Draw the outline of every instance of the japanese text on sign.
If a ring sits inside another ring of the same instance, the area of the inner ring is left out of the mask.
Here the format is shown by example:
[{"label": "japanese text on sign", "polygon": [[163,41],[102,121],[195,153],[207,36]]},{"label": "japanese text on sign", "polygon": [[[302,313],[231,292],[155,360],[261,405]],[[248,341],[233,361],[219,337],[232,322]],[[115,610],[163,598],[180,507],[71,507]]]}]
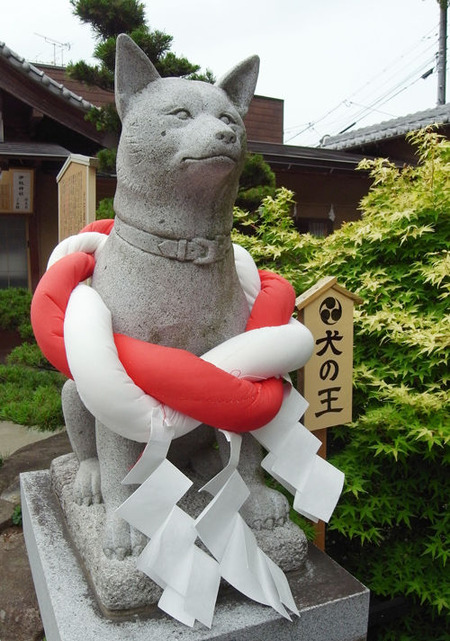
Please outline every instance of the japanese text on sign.
[{"label": "japanese text on sign", "polygon": [[[304,421],[309,430],[316,430],[351,421],[352,399],[353,330],[353,309],[354,297],[343,288],[324,284],[318,296],[317,291],[313,291],[309,301],[307,295],[302,302],[303,322],[313,334],[315,346],[313,355],[304,368],[303,379],[303,393],[309,404]],[[328,279],[331,283],[335,284],[335,279]]]},{"label": "japanese text on sign", "polygon": [[33,213],[33,184],[34,170],[30,169],[12,169],[2,171],[0,175],[0,213]]}]

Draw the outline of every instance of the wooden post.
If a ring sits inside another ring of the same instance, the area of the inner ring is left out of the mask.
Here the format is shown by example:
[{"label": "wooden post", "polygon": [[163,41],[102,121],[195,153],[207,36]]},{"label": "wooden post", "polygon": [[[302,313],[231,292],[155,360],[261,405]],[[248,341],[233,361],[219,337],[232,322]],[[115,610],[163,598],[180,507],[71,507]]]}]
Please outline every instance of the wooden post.
[{"label": "wooden post", "polygon": [[[352,420],[352,380],[353,358],[353,307],[355,303],[361,303],[362,299],[337,284],[336,277],[325,277],[295,300],[299,319],[313,334],[315,345],[313,355],[306,365],[298,374],[298,389],[310,405],[301,421],[323,443],[317,453],[326,459],[327,429],[335,425],[344,424]],[[325,522],[319,522],[316,527],[315,545],[321,549],[325,550]]]}]

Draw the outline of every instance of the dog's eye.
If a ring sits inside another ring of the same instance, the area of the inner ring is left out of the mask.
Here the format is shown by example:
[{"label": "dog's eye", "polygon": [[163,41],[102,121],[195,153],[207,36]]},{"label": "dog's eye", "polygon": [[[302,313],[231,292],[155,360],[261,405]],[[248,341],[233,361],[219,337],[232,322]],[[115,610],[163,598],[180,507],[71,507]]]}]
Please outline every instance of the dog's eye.
[{"label": "dog's eye", "polygon": [[226,124],[229,125],[235,124],[235,120],[228,114],[225,113],[220,116],[220,120]]},{"label": "dog's eye", "polygon": [[187,109],[181,108],[173,111],[172,111],[170,115],[175,115],[178,119],[183,120],[187,120],[191,118],[192,117],[190,112]]}]

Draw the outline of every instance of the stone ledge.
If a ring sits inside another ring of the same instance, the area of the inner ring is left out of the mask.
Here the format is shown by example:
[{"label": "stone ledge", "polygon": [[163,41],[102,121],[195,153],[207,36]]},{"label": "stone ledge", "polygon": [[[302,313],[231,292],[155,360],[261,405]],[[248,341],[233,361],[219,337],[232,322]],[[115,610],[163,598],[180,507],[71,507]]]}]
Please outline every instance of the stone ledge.
[{"label": "stone ledge", "polygon": [[133,616],[126,621],[114,621],[103,616],[97,605],[64,529],[57,500],[51,489],[49,473],[42,471],[21,475],[24,533],[47,641],[120,641],[124,639],[169,641],[181,637],[186,641],[274,641],[290,641],[294,638],[298,641],[363,641],[366,637],[370,591],[314,546],[310,545],[305,570],[288,576],[300,615],[290,623],[271,609],[250,601],[230,588],[219,595],[212,630],[198,624],[191,629],[175,621],[158,611],[151,617]]}]

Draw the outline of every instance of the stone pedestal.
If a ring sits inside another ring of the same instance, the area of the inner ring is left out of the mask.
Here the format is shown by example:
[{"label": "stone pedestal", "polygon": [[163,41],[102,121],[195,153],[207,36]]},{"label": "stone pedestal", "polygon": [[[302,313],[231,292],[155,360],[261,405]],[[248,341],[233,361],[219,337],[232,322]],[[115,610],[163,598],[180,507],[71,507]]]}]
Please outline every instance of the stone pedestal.
[{"label": "stone pedestal", "polygon": [[310,546],[304,570],[287,575],[300,613],[291,623],[271,609],[249,600],[231,588],[221,590],[211,631],[198,623],[191,629],[168,617],[156,608],[146,616],[129,613],[127,619],[105,617],[100,610],[66,531],[58,502],[51,488],[49,471],[21,474],[23,524],[26,544],[47,641],[121,641],[125,639],[136,641],[167,641],[182,637],[184,641],[289,641],[363,641],[366,637],[370,591],[314,546]]},{"label": "stone pedestal", "polygon": [[[50,468],[50,477],[51,485],[63,513],[64,522],[72,542],[89,577],[94,596],[104,615],[115,617],[118,611],[132,611],[144,614],[158,602],[163,590],[142,572],[136,568],[136,557],[128,556],[122,560],[105,557],[102,544],[105,525],[105,511],[104,504],[88,505],[77,505],[73,499],[75,478],[79,465],[76,457],[73,453],[53,459]],[[262,530],[254,532],[259,547],[286,573],[303,567],[308,547],[306,535],[290,521],[272,530]],[[211,498],[208,493],[199,491],[206,481],[192,471],[183,470],[193,483],[192,488],[178,501],[178,506],[193,518],[197,517],[207,506]]]}]

